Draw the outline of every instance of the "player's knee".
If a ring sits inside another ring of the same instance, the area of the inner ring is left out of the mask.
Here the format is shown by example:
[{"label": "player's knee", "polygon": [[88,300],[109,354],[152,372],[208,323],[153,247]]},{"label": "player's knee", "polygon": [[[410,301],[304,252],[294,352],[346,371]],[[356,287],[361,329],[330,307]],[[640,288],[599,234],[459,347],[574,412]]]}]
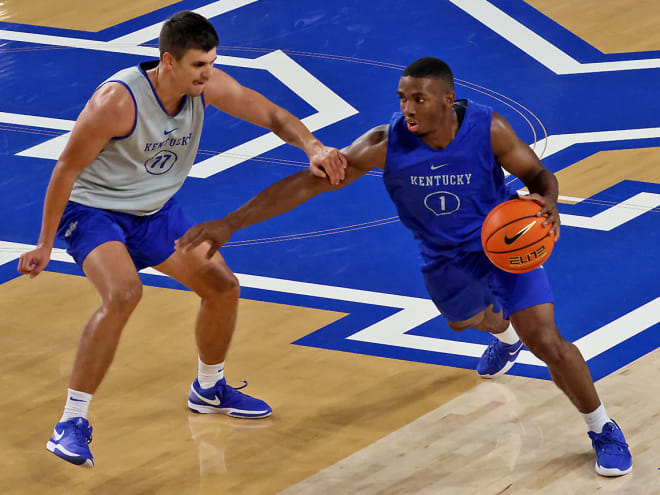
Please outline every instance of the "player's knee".
[{"label": "player's knee", "polygon": [[449,328],[454,331],[459,332],[460,332],[468,328],[470,328],[462,321],[453,322],[449,321],[448,324]]},{"label": "player's knee", "polygon": [[460,332],[468,328],[478,328],[480,324],[483,320],[483,312],[475,316],[466,320],[458,321],[449,321],[448,324],[450,328],[454,331]]},{"label": "player's knee", "polygon": [[204,299],[212,301],[220,301],[224,302],[228,300],[238,300],[240,293],[240,284],[236,276],[231,271],[222,271],[215,274],[211,282],[211,289]]},{"label": "player's knee", "polygon": [[485,310],[484,310],[465,320],[459,321],[452,321],[448,322],[450,328],[455,331],[462,331],[468,328],[480,329],[483,325],[485,317]]},{"label": "player's knee", "polygon": [[140,301],[143,291],[143,286],[139,281],[120,284],[111,290],[105,303],[108,310],[121,313],[132,312]]},{"label": "player's knee", "polygon": [[557,331],[552,332],[541,332],[532,339],[528,339],[525,343],[529,350],[538,358],[550,367],[560,365],[568,356],[571,350],[572,344],[561,337]]}]

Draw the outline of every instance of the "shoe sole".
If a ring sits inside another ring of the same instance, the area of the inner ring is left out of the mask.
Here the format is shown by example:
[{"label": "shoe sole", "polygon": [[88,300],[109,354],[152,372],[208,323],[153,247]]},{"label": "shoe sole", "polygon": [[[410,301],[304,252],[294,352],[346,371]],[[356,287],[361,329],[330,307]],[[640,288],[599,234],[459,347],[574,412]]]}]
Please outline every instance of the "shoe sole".
[{"label": "shoe sole", "polygon": [[271,415],[273,411],[269,411],[264,413],[252,413],[230,408],[218,408],[211,406],[202,405],[194,403],[189,400],[188,403],[188,407],[191,411],[202,414],[222,414],[237,418],[250,419],[258,419],[267,417]]},{"label": "shoe sole", "polygon": [[481,374],[477,373],[480,377],[484,378],[488,378],[490,379],[498,377],[504,374],[512,368],[515,363],[515,361],[508,361],[506,365],[500,370],[497,373],[488,375],[489,374]]},{"label": "shoe sole", "polygon": [[49,451],[58,457],[68,462],[81,467],[86,468],[91,468],[95,465],[91,459],[86,459],[82,462],[79,462],[83,459],[78,458],[74,458],[66,455],[58,449],[58,445],[51,441],[48,441],[46,446],[48,451]]},{"label": "shoe sole", "polygon": [[596,462],[595,469],[598,474],[602,476],[609,477],[616,477],[626,475],[632,471],[632,465],[626,470],[621,470],[617,468],[604,468],[600,466]]}]

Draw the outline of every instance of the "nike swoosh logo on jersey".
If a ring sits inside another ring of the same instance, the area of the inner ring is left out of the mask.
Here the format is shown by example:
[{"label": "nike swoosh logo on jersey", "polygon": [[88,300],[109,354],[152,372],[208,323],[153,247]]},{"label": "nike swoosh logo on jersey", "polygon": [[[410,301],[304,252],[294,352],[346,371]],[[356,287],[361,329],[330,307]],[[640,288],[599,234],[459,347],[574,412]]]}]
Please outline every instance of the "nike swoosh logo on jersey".
[{"label": "nike swoosh logo on jersey", "polygon": [[165,130],[164,133],[164,135],[168,135],[178,129],[179,128],[175,128],[169,131]]},{"label": "nike swoosh logo on jersey", "polygon": [[62,438],[64,434],[64,430],[60,433],[59,434],[55,428],[54,430],[53,438],[56,442],[58,441]]},{"label": "nike swoosh logo on jersey", "polygon": [[431,165],[431,170],[436,170],[445,166],[449,164],[447,163],[439,165]]},{"label": "nike swoosh logo on jersey", "polygon": [[199,400],[200,400],[210,405],[219,406],[221,402],[219,398],[215,396],[213,400],[212,400],[202,396],[195,390],[193,388],[193,391]]},{"label": "nike swoosh logo on jersey", "polygon": [[536,222],[536,219],[522,229],[516,234],[512,237],[510,238],[505,234],[504,240],[506,245],[510,245],[521,237],[527,232],[531,229]]},{"label": "nike swoosh logo on jersey", "polygon": [[522,343],[515,351],[511,352],[508,353],[512,356],[516,354],[522,347]]}]

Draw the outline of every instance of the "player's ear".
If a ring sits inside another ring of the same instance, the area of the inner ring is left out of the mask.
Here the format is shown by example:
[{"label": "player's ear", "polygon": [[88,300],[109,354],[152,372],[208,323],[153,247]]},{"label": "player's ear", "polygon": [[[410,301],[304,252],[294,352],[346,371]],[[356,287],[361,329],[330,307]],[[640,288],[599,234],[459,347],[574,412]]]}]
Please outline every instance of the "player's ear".
[{"label": "player's ear", "polygon": [[166,67],[171,68],[175,60],[174,56],[169,52],[164,52],[161,58],[162,62]]}]

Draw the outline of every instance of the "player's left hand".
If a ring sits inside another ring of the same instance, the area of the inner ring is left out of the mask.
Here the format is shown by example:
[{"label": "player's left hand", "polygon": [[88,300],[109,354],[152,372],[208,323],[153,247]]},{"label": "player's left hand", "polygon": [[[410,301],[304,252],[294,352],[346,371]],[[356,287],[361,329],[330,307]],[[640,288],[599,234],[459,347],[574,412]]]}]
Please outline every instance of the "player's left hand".
[{"label": "player's left hand", "polygon": [[310,169],[315,176],[323,178],[328,178],[331,184],[338,185],[345,177],[345,172],[347,165],[346,157],[337,149],[332,147],[323,146],[309,156],[310,164]]},{"label": "player's left hand", "polygon": [[209,242],[210,246],[206,254],[206,259],[211,259],[214,255],[230,238],[233,232],[227,223],[222,220],[215,220],[201,223],[192,227],[180,238],[175,241],[175,248],[179,251],[185,253],[193,249],[198,246],[203,242]]},{"label": "player's left hand", "polygon": [[544,222],[544,225],[551,225],[550,233],[554,235],[555,242],[559,240],[560,234],[560,218],[555,199],[551,197],[544,196],[534,193],[521,196],[521,199],[534,201],[541,205],[542,209],[537,214],[537,216],[548,216]]}]

